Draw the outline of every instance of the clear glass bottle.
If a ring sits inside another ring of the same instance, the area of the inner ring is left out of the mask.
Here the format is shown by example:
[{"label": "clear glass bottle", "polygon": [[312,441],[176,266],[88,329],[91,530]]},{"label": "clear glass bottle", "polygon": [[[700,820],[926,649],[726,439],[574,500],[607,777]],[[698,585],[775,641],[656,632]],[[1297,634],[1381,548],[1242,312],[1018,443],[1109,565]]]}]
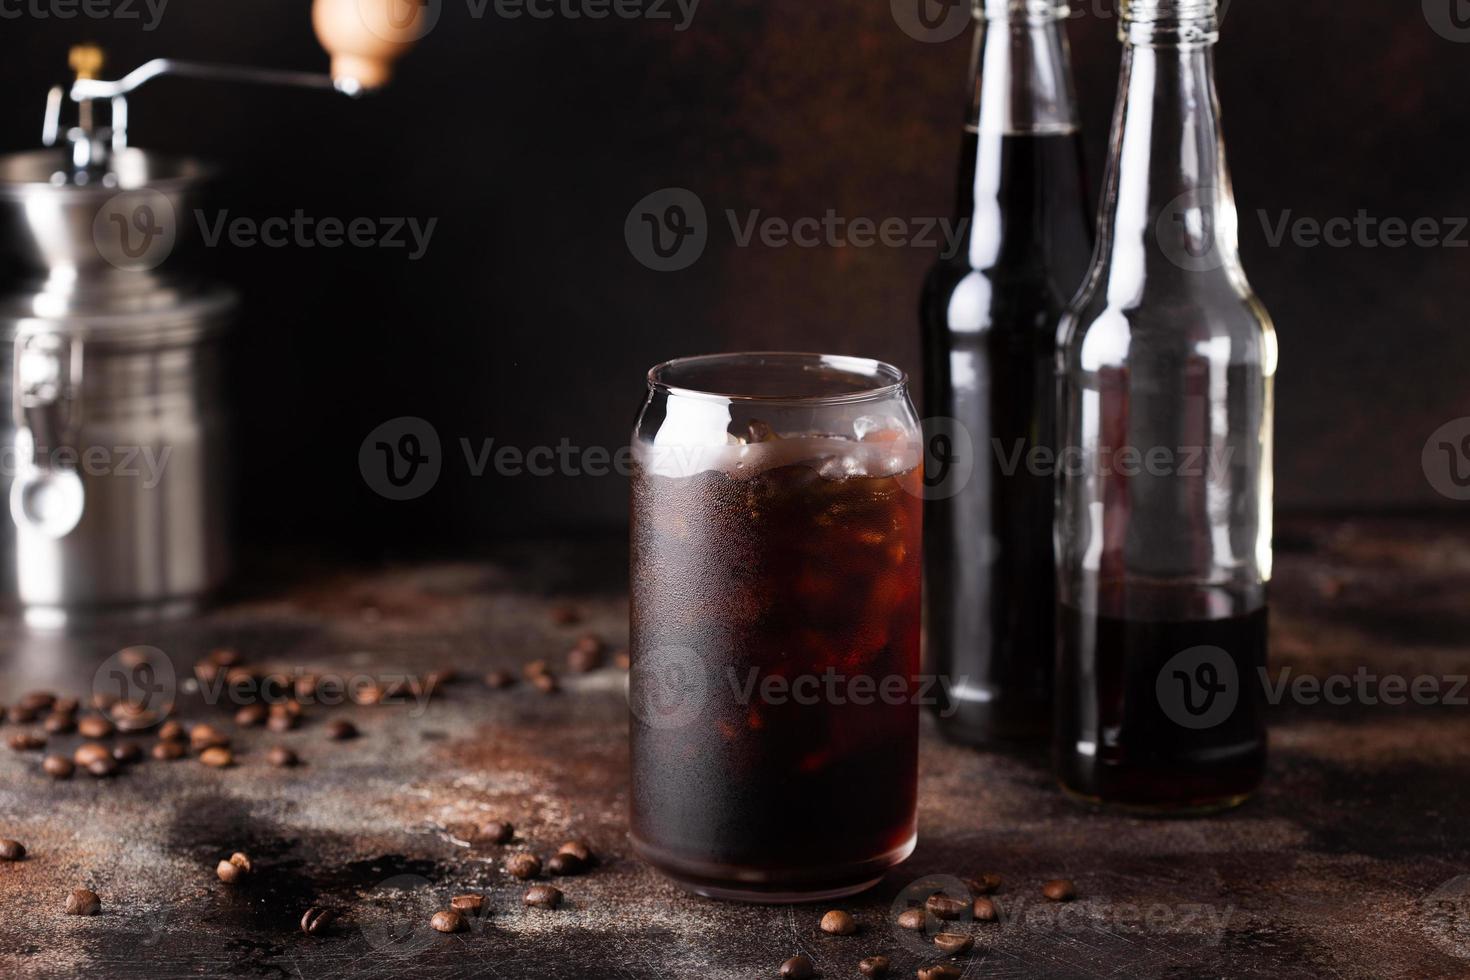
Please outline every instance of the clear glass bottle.
[{"label": "clear glass bottle", "polygon": [[1153,811],[1210,810],[1239,803],[1257,787],[1266,761],[1262,669],[1266,658],[1266,588],[1271,566],[1273,384],[1278,352],[1272,322],[1246,281],[1237,252],[1237,214],[1224,156],[1213,74],[1213,48],[1218,35],[1216,0],[1124,0],[1120,30],[1124,59],[1099,225],[1100,239],[1087,280],[1059,329],[1061,444],[1057,537],[1060,618],[1055,745],[1059,779],[1068,791],[1088,799]]},{"label": "clear glass bottle", "polygon": [[[973,745],[1018,738],[1045,738],[1050,726],[1055,577],[1052,553],[1054,489],[1050,467],[1031,453],[1054,443],[1056,325],[1086,271],[1093,240],[1065,31],[1066,3],[1031,0],[989,0],[977,5],[972,94],[961,167],[958,214],[969,223],[960,250],[938,262],[927,281],[923,303],[926,415],[930,419],[931,485],[925,512],[929,670],[949,679],[936,713],[940,728],[950,738]],[[973,451],[973,469],[944,458],[949,452]]]}]

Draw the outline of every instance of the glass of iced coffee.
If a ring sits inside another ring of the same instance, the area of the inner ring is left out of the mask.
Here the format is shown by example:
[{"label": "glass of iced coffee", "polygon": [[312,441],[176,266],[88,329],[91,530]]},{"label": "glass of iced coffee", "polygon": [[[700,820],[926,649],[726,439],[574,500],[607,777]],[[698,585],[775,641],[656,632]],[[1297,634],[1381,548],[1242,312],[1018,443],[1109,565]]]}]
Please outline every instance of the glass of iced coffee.
[{"label": "glass of iced coffee", "polygon": [[632,837],[639,856],[689,890],[714,897],[785,902],[849,895],[872,885],[914,848],[918,722],[922,476],[920,428],[900,370],[869,359],[809,354],[751,353],[679,359],[653,368],[633,440],[631,669]]}]

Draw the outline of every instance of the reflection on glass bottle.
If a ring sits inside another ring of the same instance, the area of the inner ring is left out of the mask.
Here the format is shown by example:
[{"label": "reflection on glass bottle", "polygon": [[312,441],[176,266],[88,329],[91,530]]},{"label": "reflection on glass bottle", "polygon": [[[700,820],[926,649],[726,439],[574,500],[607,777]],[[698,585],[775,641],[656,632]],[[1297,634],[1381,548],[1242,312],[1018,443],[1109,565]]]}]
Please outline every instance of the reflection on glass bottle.
[{"label": "reflection on glass bottle", "polygon": [[974,453],[952,483],[933,487],[925,515],[929,668],[948,682],[936,715],[946,736],[975,745],[1008,738],[1045,737],[1051,717],[1051,679],[1054,656],[1053,473],[1047,459],[1034,454],[1054,445],[1054,369],[1056,324],[1085,272],[1092,238],[1064,27],[1066,4],[1031,0],[991,0],[977,11],[973,97],[962,156],[959,214],[969,222],[960,250],[933,268],[922,305],[931,462],[954,467],[954,453]]},{"label": "reflection on glass bottle", "polygon": [[1055,749],[1062,786],[1081,797],[1152,811],[1207,810],[1238,803],[1257,788],[1265,763],[1264,692],[1260,671],[1266,660],[1266,587],[1271,561],[1273,381],[1278,354],[1272,322],[1246,281],[1237,252],[1237,215],[1221,140],[1213,75],[1213,49],[1218,29],[1215,0],[1124,0],[1121,26],[1124,60],[1100,221],[1101,240],[1085,285],[1059,329],[1062,450],[1057,522],[1060,621]]}]

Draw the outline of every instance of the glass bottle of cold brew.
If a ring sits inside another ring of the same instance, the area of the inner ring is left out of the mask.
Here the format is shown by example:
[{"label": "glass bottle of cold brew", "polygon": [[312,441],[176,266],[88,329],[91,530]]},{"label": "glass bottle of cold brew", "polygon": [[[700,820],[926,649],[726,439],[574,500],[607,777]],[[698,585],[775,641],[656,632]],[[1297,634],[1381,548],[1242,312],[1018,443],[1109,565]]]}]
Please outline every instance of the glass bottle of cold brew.
[{"label": "glass bottle of cold brew", "polygon": [[1054,654],[1053,471],[1045,454],[1054,440],[1056,325],[1082,278],[1093,244],[1065,29],[1068,6],[1055,0],[986,0],[977,2],[972,101],[965,131],[958,209],[967,226],[956,254],[943,257],[928,278],[922,305],[930,492],[925,514],[929,669],[947,679],[936,716],[947,737],[970,744],[1022,738],[1044,738],[1050,726]]},{"label": "glass bottle of cold brew", "polygon": [[1272,322],[1246,281],[1237,252],[1237,214],[1221,141],[1212,54],[1218,34],[1216,0],[1123,0],[1121,27],[1124,57],[1100,218],[1100,240],[1086,284],[1062,322],[1059,346],[1062,451],[1057,530],[1060,620],[1055,747],[1060,781],[1067,790],[1088,799],[1151,811],[1210,810],[1239,803],[1258,786],[1266,759],[1261,669],[1266,657],[1266,587],[1271,565],[1273,384],[1278,351]]}]

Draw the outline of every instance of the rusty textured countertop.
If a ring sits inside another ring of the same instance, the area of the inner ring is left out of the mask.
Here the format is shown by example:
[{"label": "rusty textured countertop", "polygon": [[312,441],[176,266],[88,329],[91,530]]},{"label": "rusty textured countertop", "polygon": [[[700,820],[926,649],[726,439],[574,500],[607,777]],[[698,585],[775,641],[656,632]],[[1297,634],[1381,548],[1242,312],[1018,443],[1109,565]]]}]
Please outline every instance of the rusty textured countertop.
[{"label": "rusty textured countertop", "polygon": [[[213,647],[235,647],[251,667],[375,674],[456,667],[461,676],[430,703],[310,709],[298,731],[235,730],[228,713],[182,691],[178,705],[185,720],[211,720],[234,735],[239,764],[229,769],[149,760],[110,780],[51,781],[39,772],[40,754],[0,750],[0,835],[25,842],[28,859],[0,865],[0,974],[7,977],[116,976],[395,977],[774,977],[782,960],[800,949],[813,956],[823,977],[856,977],[860,958],[884,952],[901,978],[933,959],[886,923],[903,889],[922,876],[999,871],[1003,923],[975,927],[978,947],[962,964],[968,977],[1197,976],[1463,977],[1470,965],[1470,707],[1282,704],[1272,709],[1270,773],[1262,793],[1236,813],[1171,822],[1097,813],[1068,802],[1053,788],[1042,752],[980,753],[949,746],[927,731],[922,746],[920,844],[914,856],[869,894],[843,903],[862,924],[857,937],[827,937],[816,928],[822,906],[753,907],[686,897],[632,857],[625,838],[625,673],[614,666],[564,679],[562,693],[486,689],[479,675],[544,657],[558,665],[576,636],[592,630],[617,647],[627,640],[622,558],[617,546],[566,544],[508,549],[491,561],[312,573],[236,598],[193,620],[52,639],[29,637],[10,624],[0,632],[0,700],[40,687],[85,696],[97,665],[123,645],[147,643],[164,650],[183,676]],[[1358,671],[1452,678],[1470,670],[1470,525],[1367,519],[1289,522],[1280,535],[1273,601],[1272,666],[1319,677]],[[523,887],[499,870],[504,847],[463,846],[454,825],[498,815],[515,823],[519,845],[548,854],[567,836],[587,837],[603,858],[593,874],[560,880],[568,906],[554,913],[520,908]],[[429,915],[459,891],[484,891],[491,911],[463,934],[442,936],[425,928]],[[258,868],[245,886],[224,886],[212,869],[235,849],[250,853]],[[305,937],[296,923],[313,902],[348,912],[327,936]],[[1040,882],[1060,875],[1076,880],[1080,899],[1063,907],[1039,901]],[[97,918],[63,916],[65,894],[84,885],[103,897]],[[296,747],[306,764],[293,770],[268,767],[264,749],[278,742]],[[357,723],[361,738],[329,743],[324,721],[341,716]],[[556,625],[549,611],[570,601],[584,616],[579,625]],[[69,753],[78,736],[60,736],[52,746]]]}]

